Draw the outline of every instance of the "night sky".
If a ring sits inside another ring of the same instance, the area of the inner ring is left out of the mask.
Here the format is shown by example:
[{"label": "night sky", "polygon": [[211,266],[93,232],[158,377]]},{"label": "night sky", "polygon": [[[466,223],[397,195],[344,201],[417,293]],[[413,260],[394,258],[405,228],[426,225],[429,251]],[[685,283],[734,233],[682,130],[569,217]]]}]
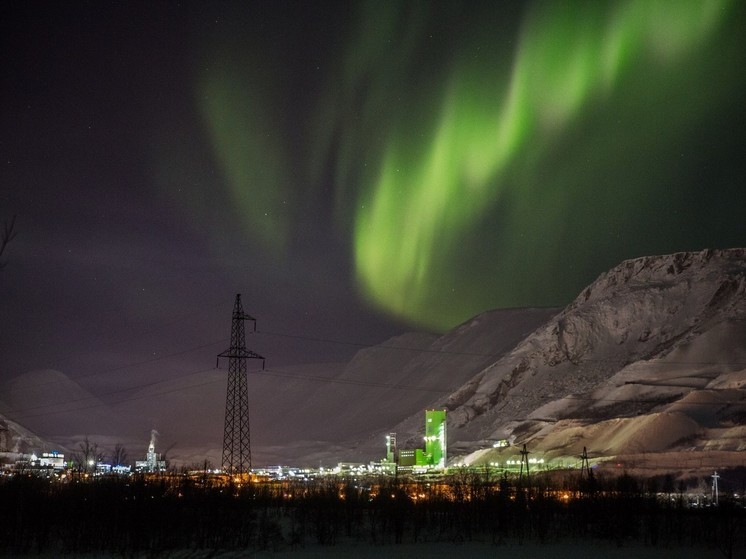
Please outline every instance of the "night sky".
[{"label": "night sky", "polygon": [[0,224],[16,215],[17,237],[6,248],[0,273],[0,383],[39,367],[57,369],[100,392],[213,367],[216,354],[227,348],[233,299],[238,292],[259,326],[247,344],[274,365],[347,359],[359,347],[407,330],[443,331],[480,312],[499,307],[563,306],[598,275],[627,257],[746,245],[746,118],[746,3],[736,1],[500,2],[375,2],[5,2],[0,10],[0,50],[2,74]]}]

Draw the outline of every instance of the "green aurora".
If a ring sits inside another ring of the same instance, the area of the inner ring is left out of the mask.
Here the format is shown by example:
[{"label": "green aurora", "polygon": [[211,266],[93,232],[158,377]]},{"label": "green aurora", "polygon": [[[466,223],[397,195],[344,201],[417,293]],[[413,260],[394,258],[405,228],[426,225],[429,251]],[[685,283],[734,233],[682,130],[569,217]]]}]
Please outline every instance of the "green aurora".
[{"label": "green aurora", "polygon": [[348,249],[359,293],[381,310],[417,325],[441,331],[489,308],[564,305],[597,275],[625,258],[712,246],[713,238],[744,244],[737,217],[743,210],[743,176],[727,165],[742,140],[744,73],[744,9],[740,3],[710,0],[614,2],[541,2],[499,9],[490,3],[359,2],[321,51],[324,63],[301,70],[291,54],[273,51],[271,43],[217,41],[208,58],[222,61],[201,72],[196,94],[217,162],[249,236],[274,254],[292,259],[294,247],[313,225],[318,207],[331,205],[335,234]]}]

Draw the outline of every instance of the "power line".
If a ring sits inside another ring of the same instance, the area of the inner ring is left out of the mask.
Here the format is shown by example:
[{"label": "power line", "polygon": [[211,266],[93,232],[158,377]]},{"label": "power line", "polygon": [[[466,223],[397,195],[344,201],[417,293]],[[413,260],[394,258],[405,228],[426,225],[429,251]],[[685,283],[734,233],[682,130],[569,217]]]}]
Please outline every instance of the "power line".
[{"label": "power line", "polygon": [[[442,388],[411,385],[381,383],[351,379],[343,379],[324,377],[313,375],[296,375],[266,368],[265,370],[249,371],[250,375],[265,375],[304,381],[399,390],[404,390],[445,394],[456,391],[459,387]],[[555,400],[568,399],[579,400],[583,401],[664,405],[680,403],[682,405],[705,406],[746,404],[746,399],[740,401],[730,400],[715,402],[681,402],[680,400],[671,402],[662,402],[658,399],[622,398],[594,398],[589,396],[575,395],[568,395]],[[105,401],[99,401],[92,404],[71,409],[49,411],[30,415],[25,412],[56,407],[64,404],[48,404],[28,408],[15,417],[21,419],[25,419],[84,410],[107,405]],[[223,379],[219,378],[214,380],[152,393],[136,395],[119,400],[114,404],[120,404],[125,402],[170,394],[212,384]],[[177,379],[171,378],[106,392],[98,396],[93,395],[65,402],[67,404],[86,401],[95,398],[99,399],[109,396],[171,382]],[[507,401],[512,398],[534,398],[535,394],[509,393],[502,401]],[[732,389],[692,389],[687,393],[698,392],[713,392],[724,391]],[[201,369],[186,374],[184,378],[219,369]],[[10,414],[21,410],[16,410],[5,411]],[[550,399],[547,395],[541,399]]]},{"label": "power line", "polygon": [[[174,377],[166,380],[155,381],[117,390],[108,391],[98,395],[91,395],[61,403],[45,404],[21,410],[17,409],[6,410],[5,414],[12,415],[17,419],[25,419],[84,410],[107,405],[106,401],[98,401],[90,405],[68,409],[45,412],[30,415],[26,412],[57,407],[67,404],[71,404],[88,401],[94,398],[98,400],[118,394],[146,388],[174,381]],[[304,381],[334,383],[339,384],[370,387],[429,392],[446,393],[456,389],[452,388],[445,389],[407,385],[401,385],[371,382],[367,381],[357,381],[353,379],[339,379],[316,376],[296,375],[269,369],[248,372],[252,375],[265,375]],[[222,380],[221,378],[203,383],[174,388],[166,391],[138,395],[121,399],[115,402],[115,404],[189,390],[196,387],[203,386]],[[219,369],[202,369],[186,374],[183,378],[211,371],[219,371]]]},{"label": "power line", "polygon": [[[206,310],[211,310],[223,305],[230,306],[231,301],[228,299],[224,299],[219,302],[211,305],[204,305],[197,311],[176,315],[172,315],[172,318],[156,327],[137,333],[125,338],[118,338],[102,345],[99,349],[111,349],[128,343],[171,326],[175,324],[184,323],[186,318],[197,315],[204,315]],[[55,359],[58,362],[65,362],[77,356],[83,355],[78,351],[73,351]]]},{"label": "power line", "polygon": [[494,357],[497,353],[488,353],[444,350],[440,349],[418,348],[402,346],[388,345],[385,342],[373,344],[335,339],[314,337],[261,330],[257,330],[256,334],[263,334],[272,336],[289,338],[315,342],[328,343],[364,348],[375,348],[416,352],[419,353],[429,353],[453,355],[463,355],[483,357]]},{"label": "power line", "polygon": [[[501,352],[487,353],[411,347],[381,343],[372,344],[332,338],[314,337],[283,332],[261,330],[256,333],[271,336],[303,340],[319,343],[327,343],[364,348],[375,348],[389,350],[409,351],[415,353],[425,354],[429,353],[434,354],[493,358],[501,354]],[[224,342],[229,338],[222,338],[213,342],[191,347],[184,350],[148,359],[108,368],[77,376],[73,380],[83,379],[159,361],[216,345]],[[653,363],[658,366],[675,365],[734,366],[746,366],[746,362],[740,361],[694,361],[680,360],[672,361],[668,360]],[[628,361],[628,357],[590,357],[582,358],[573,365],[579,366],[585,363],[623,363]],[[183,317],[195,314],[191,313],[147,331],[138,336],[143,336],[178,322],[183,322]],[[52,380],[36,386],[43,386],[63,381]],[[221,303],[210,306],[209,308],[214,308],[225,303],[221,300]],[[60,359],[63,361],[69,359],[71,354]],[[121,342],[117,342],[111,346],[117,345]]]},{"label": "power line", "polygon": [[349,385],[391,389],[442,393],[442,394],[454,391],[458,389],[458,387],[445,388],[427,387],[413,385],[397,384],[379,383],[371,381],[367,381],[351,379],[343,379],[310,375],[295,375],[274,370],[268,369],[249,372],[253,375],[266,375],[307,381]]},{"label": "power line", "polygon": [[[367,348],[378,348],[388,350],[396,350],[409,351],[417,353],[428,353],[448,355],[464,355],[477,356],[489,358],[499,354],[452,351],[443,349],[437,350],[400,346],[392,346],[381,344],[370,344],[282,333],[261,331],[257,333],[321,342],[344,344]],[[230,338],[222,338],[215,341],[195,346],[176,352],[144,360],[133,362],[123,365],[104,369],[74,377],[70,379],[75,381],[101,375],[110,372],[123,370],[163,360],[192,352],[226,342]],[[699,361],[661,361],[653,364],[658,366],[673,365],[705,365],[712,366],[721,365],[725,366],[746,365],[746,362],[730,361],[717,362]],[[603,357],[599,358],[586,358],[575,365],[579,365],[585,362],[596,363],[614,363],[625,362],[628,358],[618,357]],[[39,384],[34,387],[41,387],[66,381],[62,380],[52,380]],[[443,391],[452,389],[433,389],[433,391]],[[371,386],[378,386],[374,382]],[[644,362],[650,364],[650,360]]]},{"label": "power line", "polygon": [[[288,333],[257,330],[256,334],[261,334],[323,343],[327,343],[365,348],[375,348],[408,351],[419,353],[429,353],[449,355],[464,355],[482,357],[494,357],[502,352],[493,353],[454,351],[442,349],[417,348],[413,347],[389,345],[382,343],[373,344],[330,338],[313,337]],[[657,365],[746,365],[746,361],[699,361],[679,360],[673,361],[667,360],[656,362]],[[615,363],[626,362],[629,358],[625,356],[614,357],[610,356],[602,357],[583,357],[577,363],[571,362],[576,365],[584,363]],[[633,362],[641,362],[641,359]],[[650,364],[650,361],[643,361]]]},{"label": "power line", "polygon": [[[446,388],[398,384],[391,384],[360,380],[331,378],[309,375],[295,375],[274,370],[259,371],[250,374],[271,375],[305,381],[341,384],[379,388],[440,393],[444,394],[458,390],[459,386]],[[442,349],[419,348],[378,344],[368,344],[336,339],[314,337],[277,332],[261,331],[268,335],[307,340],[317,342],[342,344],[360,347],[410,351],[418,353],[431,353],[447,355],[467,355],[483,357],[493,357],[497,354],[453,351]],[[33,389],[71,380],[75,381],[159,361],[226,342],[227,337],[213,342],[191,347],[177,352],[101,370],[69,379],[57,379],[35,385]],[[746,365],[746,362],[734,361],[715,362],[711,361],[662,361],[653,364],[661,366],[670,365],[720,365],[725,366]],[[134,385],[127,388],[111,391],[69,402],[84,401],[93,397],[100,398],[123,392],[145,388],[174,380],[173,378]],[[585,398],[578,396],[567,396],[567,398],[582,399],[597,401],[656,403],[657,400],[619,399],[599,398]],[[591,362],[620,363],[628,360],[624,357],[606,357],[604,358],[585,358],[580,363]],[[25,411],[53,407],[61,404],[53,404],[29,408]],[[689,402],[693,405],[710,405],[712,404]],[[512,393],[511,397],[529,397]],[[197,372],[203,372],[209,369],[204,369]],[[183,387],[184,391],[191,387]],[[37,417],[25,415],[21,417]],[[187,373],[188,376],[197,373]],[[11,413],[20,410],[10,410]],[[723,402],[727,404],[736,402]]]},{"label": "power line", "polygon": [[[223,338],[213,342],[191,347],[184,350],[140,361],[129,363],[125,365],[118,366],[100,370],[90,373],[77,376],[73,378],[65,376],[65,379],[54,379],[34,385],[31,389],[52,385],[70,380],[76,382],[80,379],[90,378],[110,372],[118,371],[171,358],[216,345],[225,343],[230,338]],[[147,386],[147,383],[142,386]]]},{"label": "power line", "polygon": [[[101,398],[135,390],[141,390],[148,387],[173,381],[175,379],[165,379],[167,380],[156,381],[118,390],[109,391],[98,396],[92,395],[61,403],[47,404],[26,408],[26,411],[41,410],[54,407],[58,407],[62,405],[83,402],[93,399],[100,400],[92,404],[70,409],[49,411],[30,415],[24,412],[14,415],[15,419],[25,419],[78,411],[82,411],[108,405]],[[204,386],[224,380],[221,378],[192,385],[178,387],[164,391],[145,394],[139,394],[119,400],[113,404],[119,404],[125,402],[189,390],[193,388]],[[183,378],[199,374],[217,370],[212,368],[198,370],[187,374]],[[17,409],[11,410],[5,413],[11,413],[21,411]]]}]

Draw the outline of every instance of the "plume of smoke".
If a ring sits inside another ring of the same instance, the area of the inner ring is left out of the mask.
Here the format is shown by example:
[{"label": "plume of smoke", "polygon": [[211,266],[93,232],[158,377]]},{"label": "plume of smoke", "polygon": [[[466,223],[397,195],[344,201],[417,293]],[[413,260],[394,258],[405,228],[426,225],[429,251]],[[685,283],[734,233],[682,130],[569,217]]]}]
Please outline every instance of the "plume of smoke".
[{"label": "plume of smoke", "polygon": [[155,444],[157,439],[158,433],[154,428],[152,431],[151,429],[151,436],[149,446],[149,450],[154,450]]}]

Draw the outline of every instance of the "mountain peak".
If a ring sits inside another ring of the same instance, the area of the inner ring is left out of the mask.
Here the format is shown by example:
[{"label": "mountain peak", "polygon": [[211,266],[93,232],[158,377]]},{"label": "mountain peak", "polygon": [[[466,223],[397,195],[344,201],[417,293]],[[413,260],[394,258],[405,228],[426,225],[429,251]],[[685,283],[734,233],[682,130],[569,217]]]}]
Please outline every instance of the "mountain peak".
[{"label": "mountain peak", "polygon": [[[642,423],[642,416],[660,417],[650,424],[686,432],[689,446],[704,447],[718,436],[722,418],[745,417],[737,409],[746,395],[731,375],[743,375],[746,355],[746,251],[741,248],[680,253],[627,260],[603,274],[580,294],[571,304],[499,360],[489,365],[441,403],[451,410],[449,418],[449,438],[465,449],[477,450],[494,438],[531,442],[539,448],[560,452],[561,440],[577,440],[590,447],[602,438],[605,453],[626,451],[636,435],[630,425]],[[682,414],[675,403],[697,391],[716,391],[720,385],[732,387],[725,406],[734,408],[720,418],[703,425],[702,414],[694,413],[692,405]],[[611,437],[612,423],[624,426],[625,436]],[[681,436],[655,447],[675,447]],[[731,448],[734,442],[722,441],[722,448]],[[572,437],[567,429],[580,429]]]}]

